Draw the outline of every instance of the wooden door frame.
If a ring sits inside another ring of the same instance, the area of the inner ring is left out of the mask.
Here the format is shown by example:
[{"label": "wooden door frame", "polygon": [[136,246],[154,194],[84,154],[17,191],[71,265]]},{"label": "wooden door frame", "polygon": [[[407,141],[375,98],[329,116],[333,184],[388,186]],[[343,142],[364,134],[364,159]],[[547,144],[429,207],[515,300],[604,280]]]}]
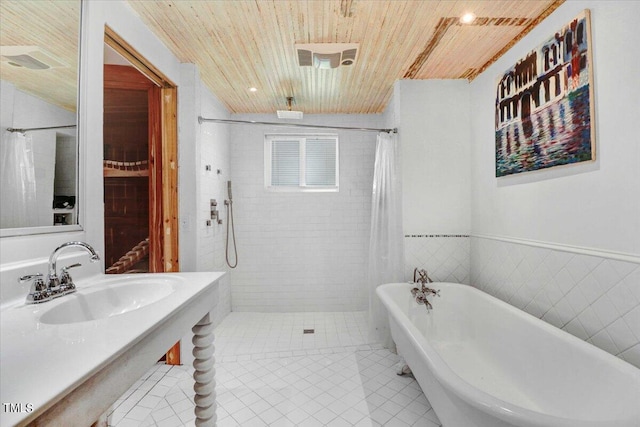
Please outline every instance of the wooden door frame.
[{"label": "wooden door frame", "polygon": [[[149,211],[150,219],[149,225],[150,251],[149,266],[150,272],[179,272],[178,211],[178,158],[177,135],[177,86],[144,57],[109,27],[105,25],[105,43],[125,58],[152,83],[148,88],[149,100],[149,163],[150,201]],[[166,354],[166,363],[180,365],[180,346],[178,341]]]}]

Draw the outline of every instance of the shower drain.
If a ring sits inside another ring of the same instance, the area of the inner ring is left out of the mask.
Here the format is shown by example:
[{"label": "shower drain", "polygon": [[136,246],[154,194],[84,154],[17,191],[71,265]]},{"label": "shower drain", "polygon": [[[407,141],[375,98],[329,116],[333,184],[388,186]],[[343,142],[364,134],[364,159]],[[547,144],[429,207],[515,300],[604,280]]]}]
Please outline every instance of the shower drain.
[{"label": "shower drain", "polygon": [[314,334],[315,330],[316,329],[304,329],[303,332],[303,334]]}]

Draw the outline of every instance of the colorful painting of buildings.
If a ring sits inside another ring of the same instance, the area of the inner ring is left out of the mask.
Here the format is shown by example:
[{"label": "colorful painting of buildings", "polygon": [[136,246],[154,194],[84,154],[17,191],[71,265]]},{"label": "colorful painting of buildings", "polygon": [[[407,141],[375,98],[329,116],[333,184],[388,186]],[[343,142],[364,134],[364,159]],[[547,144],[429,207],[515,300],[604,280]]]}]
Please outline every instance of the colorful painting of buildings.
[{"label": "colorful painting of buildings", "polygon": [[496,177],[591,160],[595,159],[593,123],[593,103],[589,11],[585,11],[504,73],[497,83],[495,110]]}]

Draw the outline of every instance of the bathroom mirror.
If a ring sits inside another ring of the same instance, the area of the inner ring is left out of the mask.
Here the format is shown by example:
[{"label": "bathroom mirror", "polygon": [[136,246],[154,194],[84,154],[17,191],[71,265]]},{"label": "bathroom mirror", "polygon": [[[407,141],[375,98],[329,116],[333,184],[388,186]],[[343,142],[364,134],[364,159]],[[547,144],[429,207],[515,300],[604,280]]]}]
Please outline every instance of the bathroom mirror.
[{"label": "bathroom mirror", "polygon": [[0,5],[0,129],[2,136],[0,150],[0,237],[80,230],[78,205],[78,77],[81,0],[1,0]]}]

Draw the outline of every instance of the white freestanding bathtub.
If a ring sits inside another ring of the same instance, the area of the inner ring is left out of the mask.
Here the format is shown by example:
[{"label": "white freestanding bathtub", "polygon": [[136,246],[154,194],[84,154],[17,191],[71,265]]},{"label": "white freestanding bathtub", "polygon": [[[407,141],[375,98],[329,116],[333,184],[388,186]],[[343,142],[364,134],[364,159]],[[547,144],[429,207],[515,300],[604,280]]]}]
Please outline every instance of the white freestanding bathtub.
[{"label": "white freestanding bathtub", "polygon": [[640,370],[616,357],[512,306],[470,286],[450,283],[430,283],[430,287],[440,290],[440,297],[428,297],[434,308],[428,313],[425,306],[416,303],[410,292],[413,284],[395,283],[378,286],[377,293],[388,311],[392,336],[397,346],[399,354],[404,357],[444,427],[500,427],[505,426],[534,427],[640,427]]}]

